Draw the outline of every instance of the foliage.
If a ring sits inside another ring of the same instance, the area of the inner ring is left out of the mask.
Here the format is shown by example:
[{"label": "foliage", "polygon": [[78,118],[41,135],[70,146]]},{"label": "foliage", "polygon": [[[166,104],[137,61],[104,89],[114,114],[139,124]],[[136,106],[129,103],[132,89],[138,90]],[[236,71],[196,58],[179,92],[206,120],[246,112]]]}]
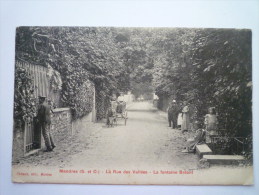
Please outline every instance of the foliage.
[{"label": "foliage", "polygon": [[[174,37],[165,36],[165,42],[160,45],[170,49],[160,53],[160,57],[155,60],[155,64],[153,82],[157,95],[162,98],[165,96],[175,98],[179,101],[186,100],[193,105],[194,109],[197,110],[195,120],[202,124],[208,108],[212,106],[216,108],[219,120],[220,128],[226,129],[226,133],[230,136],[239,136],[248,137],[252,135],[252,83],[251,42],[251,31],[247,30],[217,29],[195,29],[183,31],[183,33],[180,28],[179,31],[172,32]],[[226,148],[230,146],[230,142],[226,142]]]},{"label": "foliage", "polygon": [[110,105],[110,96],[106,94],[103,90],[99,90],[97,87],[96,92],[96,116],[97,120],[101,120],[101,119],[106,117],[106,114],[108,109]]},{"label": "foliage", "polygon": [[62,82],[61,78],[60,73],[56,71],[49,65],[46,67],[48,67],[47,70],[47,75],[49,82],[50,86],[50,90],[57,91],[62,89]]},{"label": "foliage", "polygon": [[[203,124],[204,116],[207,112],[208,107],[216,107],[220,128],[224,128],[229,136],[252,136],[252,104],[251,31],[247,30],[219,29],[186,29],[148,28],[87,28],[75,27],[71,28],[65,27],[60,28],[50,27],[41,28],[37,27],[24,27],[17,29],[16,46],[16,57],[45,66],[49,65],[60,73],[62,81],[62,101],[64,106],[69,106],[74,109],[76,118],[88,113],[91,106],[77,96],[81,86],[89,80],[93,82],[96,88],[97,117],[104,117],[106,108],[109,104],[109,99],[113,94],[131,89],[136,96],[145,93],[155,92],[160,98],[174,98],[178,101],[187,100],[191,105],[193,112],[192,120]],[[78,108],[80,104],[85,108]]]},{"label": "foliage", "polygon": [[[110,97],[112,93],[129,90],[127,86],[129,82],[125,76],[126,68],[122,63],[121,56],[119,49],[116,45],[114,30],[111,28],[84,28],[76,27],[72,28],[64,27],[59,28],[53,27],[22,27],[17,28],[16,45],[16,58],[25,60],[29,62],[39,64],[43,66],[49,66],[60,73],[62,81],[61,99],[64,106],[71,106],[75,112],[74,115],[78,117],[83,115],[81,111],[85,114],[89,113],[90,106],[84,103],[74,95],[78,93],[79,87],[89,80],[93,82],[98,89],[103,91],[106,97]],[[54,75],[52,80],[57,89],[60,85],[60,81],[58,75]],[[80,105],[82,108],[77,108],[73,105]],[[83,108],[84,104],[88,108]]]},{"label": "foliage", "polygon": [[132,89],[132,94],[134,94],[136,98],[137,98],[142,95],[146,96],[150,96],[151,95],[152,97],[153,89],[153,88],[151,84],[149,83],[151,82],[143,82],[139,83],[132,81],[132,83],[134,87]]},{"label": "foliage", "polygon": [[[193,52],[193,65],[192,73],[194,77],[193,82],[193,88],[197,89],[197,94],[200,98],[200,102],[207,106],[215,106],[218,111],[221,128],[227,129],[229,135],[242,136],[249,136],[252,132],[252,112],[251,108],[252,92],[251,85],[248,84],[252,82],[251,47],[251,32],[244,30],[209,30],[205,31],[198,31],[194,43],[197,48]],[[207,109],[203,108],[204,112]]]},{"label": "foliage", "polygon": [[35,103],[36,105],[35,99],[33,93],[34,87],[33,89],[32,79],[31,75],[28,74],[25,69],[18,66],[16,66],[15,76],[15,80],[14,101],[14,119],[24,122],[29,121],[27,122],[31,121],[36,114],[36,110]]},{"label": "foliage", "polygon": [[[94,88],[93,84],[89,81],[86,81],[86,82],[79,86],[74,85],[73,88],[69,88],[69,90],[68,90],[70,94],[66,93],[65,92],[62,98],[62,101],[67,104],[71,108],[73,119],[81,118],[82,117],[92,111],[93,106]],[[66,84],[71,87],[70,82],[67,82]],[[73,97],[75,98],[70,98]]]}]

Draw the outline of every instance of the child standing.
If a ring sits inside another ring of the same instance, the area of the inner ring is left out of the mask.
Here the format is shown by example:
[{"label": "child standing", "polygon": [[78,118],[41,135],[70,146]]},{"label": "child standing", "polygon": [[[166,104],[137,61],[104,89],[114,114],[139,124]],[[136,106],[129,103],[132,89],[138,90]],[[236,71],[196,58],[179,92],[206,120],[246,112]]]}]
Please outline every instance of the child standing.
[{"label": "child standing", "polygon": [[209,113],[205,115],[205,120],[204,122],[207,133],[206,134],[206,143],[211,143],[211,139],[210,136],[218,135],[217,134],[217,130],[218,122],[216,114],[215,109],[216,108],[212,107],[208,109],[208,111]]}]

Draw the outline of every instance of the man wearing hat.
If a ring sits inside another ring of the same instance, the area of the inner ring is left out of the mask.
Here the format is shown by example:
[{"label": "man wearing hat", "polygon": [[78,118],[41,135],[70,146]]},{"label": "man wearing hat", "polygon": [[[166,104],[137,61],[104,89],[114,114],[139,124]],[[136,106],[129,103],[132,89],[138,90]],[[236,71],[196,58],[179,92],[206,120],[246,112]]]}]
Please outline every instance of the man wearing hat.
[{"label": "man wearing hat", "polygon": [[39,105],[37,115],[37,119],[39,126],[40,130],[41,128],[42,133],[45,143],[47,150],[46,148],[46,152],[48,152],[52,151],[55,147],[55,145],[49,131],[50,131],[51,120],[50,115],[50,111],[51,111],[50,107],[45,101],[46,97],[44,96],[39,96]]},{"label": "man wearing hat", "polygon": [[[177,129],[177,119],[179,112],[179,107],[176,102],[176,100],[173,100],[168,109],[168,117],[169,127],[173,126],[171,127],[175,129],[176,127]],[[173,123],[172,125],[170,124]]]}]

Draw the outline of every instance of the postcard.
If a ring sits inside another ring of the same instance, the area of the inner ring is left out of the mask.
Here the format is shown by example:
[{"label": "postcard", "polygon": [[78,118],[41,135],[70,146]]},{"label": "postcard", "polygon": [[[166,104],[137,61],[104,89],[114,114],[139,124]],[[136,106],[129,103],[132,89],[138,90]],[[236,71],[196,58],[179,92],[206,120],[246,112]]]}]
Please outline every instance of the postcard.
[{"label": "postcard", "polygon": [[183,185],[253,185],[252,106],[252,33],[250,29],[177,28],[87,27],[48,27],[32,26],[16,28],[15,74],[13,129],[12,180],[19,183],[67,183],[90,184],[132,184]]}]

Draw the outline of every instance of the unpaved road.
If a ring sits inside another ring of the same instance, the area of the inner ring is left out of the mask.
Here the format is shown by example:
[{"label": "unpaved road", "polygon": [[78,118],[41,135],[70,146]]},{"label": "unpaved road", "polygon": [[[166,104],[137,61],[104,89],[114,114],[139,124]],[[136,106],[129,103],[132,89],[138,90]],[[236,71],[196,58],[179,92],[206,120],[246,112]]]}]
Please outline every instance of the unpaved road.
[{"label": "unpaved road", "polygon": [[180,130],[169,128],[167,122],[165,113],[158,111],[152,107],[152,104],[148,102],[135,102],[128,107],[128,118],[126,127],[123,120],[119,120],[117,126],[108,128],[102,123],[88,124],[75,135],[73,137],[69,137],[61,143],[58,143],[54,152],[44,153],[37,156],[33,156],[21,160],[20,163],[13,166],[50,166],[62,168],[76,167],[103,168],[146,168],[155,168],[164,167],[178,169],[197,169],[198,157],[194,154],[189,154],[181,153],[185,144],[185,140],[190,137],[193,133],[182,134]]}]

